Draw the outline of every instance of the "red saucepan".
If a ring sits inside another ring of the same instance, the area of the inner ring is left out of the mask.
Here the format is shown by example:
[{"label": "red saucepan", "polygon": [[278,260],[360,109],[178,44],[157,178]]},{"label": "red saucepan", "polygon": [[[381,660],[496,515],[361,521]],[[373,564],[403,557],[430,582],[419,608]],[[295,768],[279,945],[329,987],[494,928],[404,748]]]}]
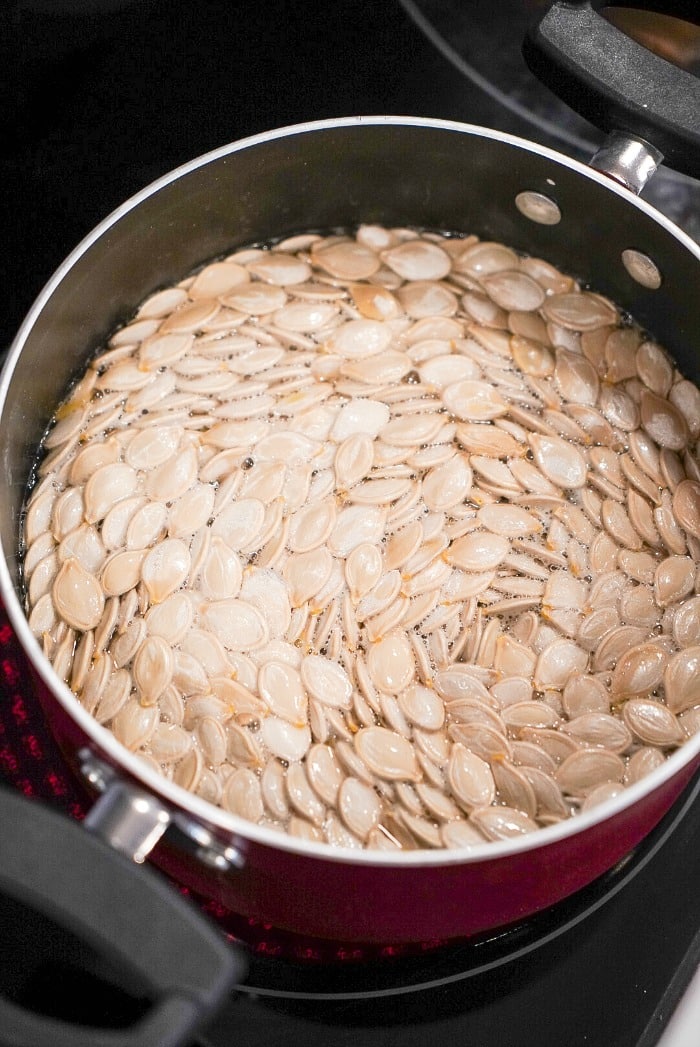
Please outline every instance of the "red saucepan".
[{"label": "red saucepan", "polygon": [[[500,241],[553,263],[619,303],[673,353],[686,377],[700,378],[700,247],[635,194],[664,155],[679,170],[700,173],[700,137],[695,122],[700,106],[700,83],[635,45],[596,14],[601,3],[559,1],[540,21],[526,46],[530,62],[567,98],[616,135],[595,161],[602,173],[535,144],[482,128],[443,121],[382,116],[324,121],[264,133],[207,154],[159,180],[125,203],[81,243],[46,286],[15,339],[2,377],[0,443],[3,466],[1,596],[39,682],[45,716],[77,774],[101,794],[86,823],[115,850],[139,862],[148,856],[171,876],[232,910],[294,932],[334,940],[393,943],[468,936],[513,922],[560,901],[614,866],[651,831],[700,767],[700,735],[695,736],[645,779],[585,814],[517,839],[449,852],[416,851],[399,855],[350,851],[288,838],[230,815],[151,771],[91,718],[54,672],[26,626],[18,550],[22,507],[36,449],[53,410],[89,355],[147,294],[233,248],[303,231],[346,229],[365,222],[461,231]],[[53,911],[81,908],[70,893],[107,863],[95,837],[64,826],[71,850],[87,837],[88,857],[71,861]],[[40,828],[28,842],[39,886],[25,892],[47,898]],[[98,900],[115,941],[121,928],[108,894]],[[678,1],[663,8],[694,18],[694,4]],[[522,212],[523,192],[540,207]],[[15,831],[13,847],[23,847],[23,831]],[[120,877],[128,864],[116,855]]]}]

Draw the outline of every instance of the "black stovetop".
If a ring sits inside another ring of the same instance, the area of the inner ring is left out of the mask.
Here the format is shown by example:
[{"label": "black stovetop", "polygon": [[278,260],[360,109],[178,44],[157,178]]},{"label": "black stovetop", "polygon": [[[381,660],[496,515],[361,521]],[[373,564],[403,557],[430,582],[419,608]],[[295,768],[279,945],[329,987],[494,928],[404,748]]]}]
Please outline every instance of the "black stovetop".
[{"label": "black stovetop", "polygon": [[[396,0],[196,0],[5,0],[0,15],[0,155],[3,307],[0,311],[0,345],[6,346],[47,278],[85,233],[132,193],[179,164],[237,138],[289,123],[334,116],[383,113],[440,117],[485,124],[567,150],[553,127],[531,125],[465,76],[446,49],[439,51],[407,13],[407,6],[443,19],[439,27],[449,45],[467,55],[470,36],[454,17],[470,3],[448,0],[403,5]],[[700,805],[693,802],[697,785],[626,866],[559,908],[490,941],[443,947],[430,943],[408,956],[361,959],[349,948],[325,966],[278,954],[262,934],[254,938],[249,980],[198,1042],[207,1047],[259,1047],[291,1043],[404,1047],[422,1044],[486,1047],[651,1047],[700,958]],[[0,659],[11,675],[0,674],[0,777],[75,816],[84,799],[59,762],[45,727],[26,723],[31,696],[6,623],[0,622]],[[698,211],[682,205],[683,224],[692,232],[698,222]],[[677,193],[679,184],[670,177],[660,195]],[[679,211],[677,194],[668,211]]]},{"label": "black stovetop", "polygon": [[483,1047],[653,1047],[700,960],[700,906],[697,895],[700,870],[700,811],[697,804],[698,782],[679,807],[627,866],[563,905],[504,935],[505,941],[447,947],[424,958],[400,962],[386,972],[379,963],[371,971],[323,971],[314,977],[310,971],[276,974],[253,960],[247,986],[198,1041],[202,1047],[227,1047],[235,1041],[243,1047],[298,1043],[372,1047],[446,1047],[455,1043]]}]

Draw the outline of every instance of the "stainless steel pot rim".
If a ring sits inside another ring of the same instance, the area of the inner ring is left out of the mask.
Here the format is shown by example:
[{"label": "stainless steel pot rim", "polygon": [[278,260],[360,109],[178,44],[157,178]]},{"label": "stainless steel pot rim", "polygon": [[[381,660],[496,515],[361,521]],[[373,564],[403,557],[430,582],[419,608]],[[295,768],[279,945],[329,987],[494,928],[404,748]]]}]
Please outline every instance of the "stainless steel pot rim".
[{"label": "stainless steel pot rim", "polygon": [[[583,833],[623,813],[670,780],[700,756],[700,732],[688,740],[657,769],[610,800],[562,822],[513,839],[445,851],[418,850],[397,855],[387,852],[339,848],[326,844],[304,841],[241,819],[187,791],[146,766],[139,757],[125,749],[107,729],[98,724],[82,706],[74,693],[57,677],[30,630],[7,566],[7,550],[0,560],[0,594],[17,637],[47,687],[66,712],[94,744],[94,752],[138,781],[147,791],[161,797],[174,811],[181,810],[213,829],[218,837],[230,838],[244,854],[247,841],[277,850],[326,861],[392,868],[429,868],[491,861],[543,848]],[[100,222],[76,247],[51,277],[28,313],[10,349],[0,380],[0,415],[7,398],[12,373],[35,320],[68,271],[101,236],[131,210],[174,181],[203,166],[243,150],[277,139],[345,127],[375,126],[420,127],[488,138],[540,155],[598,183],[650,216],[700,260],[700,246],[656,209],[595,170],[563,154],[519,137],[476,125],[420,117],[388,116],[356,116],[307,122],[270,130],[217,148],[179,166],[136,193]]]}]

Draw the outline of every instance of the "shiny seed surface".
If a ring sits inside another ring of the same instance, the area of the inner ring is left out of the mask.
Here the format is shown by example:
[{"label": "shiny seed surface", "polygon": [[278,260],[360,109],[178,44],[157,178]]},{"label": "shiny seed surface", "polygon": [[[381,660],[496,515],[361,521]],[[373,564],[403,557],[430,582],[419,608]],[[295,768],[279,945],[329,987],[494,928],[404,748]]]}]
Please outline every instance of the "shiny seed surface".
[{"label": "shiny seed surface", "polygon": [[463,847],[520,836],[589,809],[649,774],[697,731],[700,720],[700,391],[676,371],[665,349],[612,302],[541,260],[479,239],[365,225],[353,233],[304,235],[209,261],[178,284],[150,295],[89,363],[49,426],[23,520],[29,625],[80,702],[126,746],[179,784],[240,818],[335,847],[401,849]]}]

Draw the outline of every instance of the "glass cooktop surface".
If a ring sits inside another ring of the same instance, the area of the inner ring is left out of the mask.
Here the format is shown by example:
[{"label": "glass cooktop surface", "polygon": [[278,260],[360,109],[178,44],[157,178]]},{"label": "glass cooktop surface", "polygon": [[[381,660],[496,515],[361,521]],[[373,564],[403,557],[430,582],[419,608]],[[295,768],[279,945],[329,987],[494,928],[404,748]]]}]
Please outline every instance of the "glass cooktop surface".
[{"label": "glass cooktop surface", "polygon": [[[0,107],[3,251],[0,260],[4,292],[0,344],[7,346],[48,276],[89,230],[130,195],[182,162],[245,135],[304,120],[365,113],[407,114],[464,120],[535,138],[537,130],[462,73],[398,1],[351,0],[259,3],[222,0],[7,0],[0,15]],[[352,945],[298,941],[192,898],[232,936],[245,942],[251,960],[247,980],[196,1042],[202,1047],[258,1047],[288,1044],[381,1047],[469,1045],[492,1047],[653,1047],[700,958],[700,808],[695,782],[655,832],[624,864],[572,899],[518,926],[475,941],[450,944],[429,941],[413,948],[364,951]],[[4,614],[0,618],[0,779],[75,818],[83,815],[87,799],[66,768],[33,699],[24,659]],[[697,206],[682,195],[678,180],[669,179],[659,204],[693,230],[699,219]],[[453,28],[455,5],[417,4],[427,16],[448,8]],[[469,37],[469,26],[459,22],[461,40]],[[466,19],[470,4],[457,5]]]}]

